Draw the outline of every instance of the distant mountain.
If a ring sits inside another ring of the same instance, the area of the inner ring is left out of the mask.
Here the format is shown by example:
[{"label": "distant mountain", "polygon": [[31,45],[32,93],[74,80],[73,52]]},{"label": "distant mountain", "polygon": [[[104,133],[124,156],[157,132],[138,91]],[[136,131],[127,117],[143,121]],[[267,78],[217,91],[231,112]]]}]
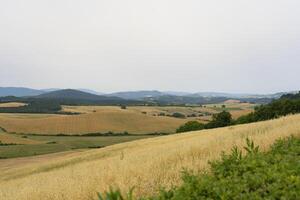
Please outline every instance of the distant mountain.
[{"label": "distant mountain", "polygon": [[249,98],[253,99],[258,98],[264,98],[277,99],[281,97],[282,95],[290,93],[291,92],[283,92],[271,94],[259,94],[241,93],[230,93],[212,92],[200,92],[189,95],[189,96],[196,97],[220,97],[237,98],[239,99],[244,98]]},{"label": "distant mountain", "polygon": [[44,93],[44,91],[33,89],[21,87],[0,87],[0,97],[9,96],[14,96],[18,97],[27,96],[34,96],[39,95],[43,93]]},{"label": "distant mountain", "polygon": [[81,89],[76,89],[80,91],[89,93],[97,95],[104,95],[105,97],[105,93],[99,92],[89,89],[79,88]]},{"label": "distant mountain", "polygon": [[112,96],[119,97],[125,99],[129,99],[140,100],[144,98],[153,97],[161,96],[165,94],[164,93],[159,91],[154,90],[152,91],[148,91],[144,90],[146,91],[131,91],[119,92],[108,94],[108,96]]},{"label": "distant mountain", "polygon": [[135,104],[142,103],[138,101],[128,100],[126,100],[118,97],[110,96],[111,97],[106,96],[102,96],[89,93],[77,90],[71,89],[64,89],[62,90],[54,91],[38,95],[33,98],[42,99],[52,99],[58,101],[59,103],[68,105],[72,104],[92,104],[103,105],[128,104]]},{"label": "distant mountain", "polygon": [[164,91],[163,93],[166,95],[183,96],[187,96],[192,95],[192,93],[186,92],[171,91]]},{"label": "distant mountain", "polygon": [[149,102],[150,102],[161,105],[173,105],[192,104],[205,104],[220,103],[230,99],[229,98],[223,97],[200,97],[182,96],[167,95],[163,95],[161,96],[151,97],[147,97],[142,100]]}]

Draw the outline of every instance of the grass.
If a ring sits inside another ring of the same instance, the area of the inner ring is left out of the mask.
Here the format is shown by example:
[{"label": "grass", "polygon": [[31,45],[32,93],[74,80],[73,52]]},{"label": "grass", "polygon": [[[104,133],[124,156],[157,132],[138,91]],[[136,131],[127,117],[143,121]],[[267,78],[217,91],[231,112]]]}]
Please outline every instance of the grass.
[{"label": "grass", "polygon": [[[121,133],[125,131],[131,134],[146,134],[159,132],[162,133],[174,133],[177,128],[188,121],[197,120],[204,123],[210,120],[212,114],[216,113],[217,111],[211,108],[205,107],[175,107],[177,106],[163,107],[155,106],[151,107],[143,106],[127,107],[127,109],[121,109],[120,107],[112,106],[64,106],[62,111],[69,112],[83,113],[79,115],[30,114],[0,114],[0,125],[9,132],[33,134],[50,134],[54,135],[59,134],[82,134],[98,132],[105,133],[111,131],[117,133]],[[157,116],[161,113],[167,115],[171,115],[176,112],[181,113],[187,116],[194,114],[198,117],[191,117],[182,119],[166,116]],[[246,114],[252,110],[240,109],[242,110],[232,110],[233,116],[238,117],[243,114]],[[201,114],[210,114],[207,116],[198,116]],[[244,103],[239,106],[245,107]],[[235,104],[237,107],[239,104]]]},{"label": "grass", "polygon": [[7,103],[0,103],[0,107],[19,107],[27,105],[24,103],[14,102],[11,102]]},{"label": "grass", "polygon": [[[286,139],[277,141],[272,146],[270,151],[264,153],[259,151],[259,146],[255,146],[254,143],[247,139],[247,144],[244,148],[247,152],[244,156],[239,148],[233,147],[229,155],[223,154],[221,159],[210,163],[210,171],[197,173],[197,172],[184,171],[182,180],[183,184],[170,190],[162,190],[159,195],[149,198],[152,200],[170,200],[193,199],[245,199],[297,199],[300,195],[300,138],[290,137]],[[128,195],[123,195],[119,189],[112,189],[104,194],[98,194],[100,200],[118,200],[122,199],[127,200],[132,200],[136,199],[133,194],[133,189],[128,192]]]},{"label": "grass", "polygon": [[49,115],[45,117],[40,117],[42,115],[37,115],[38,117],[32,118],[31,116],[25,117],[19,117],[19,114],[15,114],[15,119],[12,115],[2,114],[0,116],[0,125],[10,132],[44,134],[80,134],[98,132],[106,133],[110,131],[118,133],[126,131],[133,134],[140,134],[160,132],[175,132],[176,128],[186,121],[185,120],[168,117],[158,117],[149,115],[145,115],[139,112],[132,110],[123,110],[118,107],[101,107],[95,112],[78,115]]},{"label": "grass", "polygon": [[283,117],[279,119],[255,123],[215,129],[158,137],[112,145],[104,148],[64,155],[56,156],[46,155],[33,158],[14,159],[4,160],[0,161],[0,199],[29,199],[33,200],[44,199],[62,199],[66,200],[77,199],[97,199],[97,192],[104,192],[111,186],[118,188],[123,192],[127,192],[130,188],[135,187],[134,194],[138,197],[155,195],[161,186],[168,188],[182,184],[181,173],[182,169],[187,169],[197,171],[201,171],[209,169],[208,160],[218,160],[222,151],[230,152],[234,144],[241,149],[244,145],[244,141],[248,136],[263,151],[269,150],[271,144],[273,144],[277,139],[293,135],[300,136],[300,115]]},{"label": "grass", "polygon": [[[25,138],[20,137],[10,134],[6,133],[0,126],[0,141],[4,143],[22,144],[37,144],[41,142],[33,140],[32,140]],[[1,149],[0,151],[1,153]]]},{"label": "grass", "polygon": [[[151,137],[149,136],[107,136],[103,137],[99,136],[85,136],[81,137],[71,136],[32,136],[30,135],[26,136],[26,139],[21,136],[9,134],[6,133],[6,135],[12,137],[17,138],[11,141],[17,141],[21,145],[23,140],[25,145],[4,146],[0,146],[0,156],[3,160],[3,158],[13,158],[18,157],[33,156],[58,152],[67,151],[78,149],[87,149],[104,147],[110,145],[129,141]],[[33,141],[29,144],[27,141]],[[0,132],[0,139],[2,134]]]}]

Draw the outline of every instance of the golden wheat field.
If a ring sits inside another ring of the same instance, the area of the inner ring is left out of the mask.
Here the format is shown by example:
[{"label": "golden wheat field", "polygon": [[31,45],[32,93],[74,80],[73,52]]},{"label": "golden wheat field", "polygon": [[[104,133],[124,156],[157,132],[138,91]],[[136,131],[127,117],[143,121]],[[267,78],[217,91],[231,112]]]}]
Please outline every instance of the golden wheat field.
[{"label": "golden wheat field", "polygon": [[36,144],[41,143],[41,142],[34,140],[29,140],[31,139],[17,137],[11,134],[5,133],[1,128],[0,131],[0,142],[8,144]]},{"label": "golden wheat field", "polygon": [[0,107],[20,107],[26,105],[25,103],[13,102],[9,102],[7,103],[0,103]]},{"label": "golden wheat field", "polygon": [[[108,189],[109,186],[120,187],[123,192],[134,186],[135,195],[137,196],[154,194],[161,185],[167,187],[180,184],[181,171],[185,168],[192,170],[204,170],[209,168],[208,161],[218,159],[222,151],[229,152],[233,145],[240,147],[244,146],[246,137],[250,138],[263,150],[267,150],[270,145],[277,139],[293,135],[300,136],[300,115],[294,115],[273,120],[243,125],[207,130],[178,134],[147,139],[119,144],[100,149],[81,152],[44,159],[40,155],[40,162],[29,163],[22,165],[13,165],[9,168],[1,168],[7,162],[13,163],[14,159],[2,160],[0,166],[0,199],[13,200],[25,200],[56,199],[60,200],[87,199],[96,199],[96,192],[101,192]],[[35,158],[26,158],[34,161]]]},{"label": "golden wheat field", "polygon": [[[98,132],[105,133],[111,131],[116,133],[120,133],[126,131],[133,134],[141,134],[159,132],[173,132],[181,125],[186,122],[186,120],[169,117],[163,117],[147,115],[130,109],[123,110],[118,107],[89,107],[85,109],[92,109],[94,112],[88,112],[78,115],[65,115],[21,114],[0,114],[0,127],[4,128],[9,132],[25,133],[48,134],[80,134]],[[66,108],[66,110],[70,110],[73,108]],[[78,108],[82,110],[86,108]]]},{"label": "golden wheat field", "polygon": [[[4,128],[9,132],[43,134],[81,134],[98,132],[105,133],[111,131],[117,133],[121,133],[126,131],[132,134],[143,134],[159,132],[160,133],[174,133],[178,127],[188,121],[195,120],[205,123],[211,119],[211,115],[220,111],[207,107],[157,107],[138,106],[125,109],[115,106],[63,106],[63,111],[81,113],[78,115],[67,115],[45,114],[14,114],[0,113],[0,127]],[[242,104],[241,105],[239,109],[230,111],[235,118],[253,111]],[[192,114],[196,117],[189,117],[182,119],[166,116],[176,112],[180,112],[187,116]],[[165,116],[159,116],[162,112]],[[239,106],[239,104],[234,104],[235,106]]]}]

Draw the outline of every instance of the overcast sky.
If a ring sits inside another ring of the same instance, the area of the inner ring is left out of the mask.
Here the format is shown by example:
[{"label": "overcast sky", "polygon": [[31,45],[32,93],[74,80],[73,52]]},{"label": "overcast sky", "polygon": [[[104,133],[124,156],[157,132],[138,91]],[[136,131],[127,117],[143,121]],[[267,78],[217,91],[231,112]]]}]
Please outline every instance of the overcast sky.
[{"label": "overcast sky", "polygon": [[21,86],[37,88],[87,88],[105,92],[128,90],[147,90],[151,89],[195,92],[202,91],[268,93],[300,89],[300,0],[179,0],[17,0],[0,0],[0,86]]}]

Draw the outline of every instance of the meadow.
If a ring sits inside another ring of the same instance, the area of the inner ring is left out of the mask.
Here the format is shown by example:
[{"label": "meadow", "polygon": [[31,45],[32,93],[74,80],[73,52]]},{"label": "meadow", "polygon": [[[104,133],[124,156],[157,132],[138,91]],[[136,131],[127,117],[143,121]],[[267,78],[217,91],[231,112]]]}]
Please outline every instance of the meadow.
[{"label": "meadow", "polygon": [[[9,132],[32,134],[49,134],[53,135],[62,134],[74,135],[92,133],[105,133],[109,132],[120,133],[127,132],[131,134],[167,133],[174,133],[178,127],[188,121],[195,120],[205,123],[210,120],[212,115],[221,111],[222,111],[221,105],[208,105],[200,107],[191,107],[167,106],[163,107],[157,106],[137,106],[127,107],[127,109],[122,109],[116,106],[63,106],[63,112],[81,113],[76,115],[42,114],[21,114],[15,113],[11,114],[5,113],[0,113],[0,127],[4,128]],[[232,114],[234,118],[235,118],[253,111],[253,105],[240,103],[225,102],[227,108]],[[175,113],[181,113],[185,115],[185,118],[177,118],[170,116]]]},{"label": "meadow", "polygon": [[[240,149],[245,145],[246,138],[249,138],[259,145],[262,151],[266,151],[275,140],[293,135],[300,136],[300,115],[292,115],[273,120],[207,130],[198,131],[146,139],[118,144],[99,149],[87,151],[62,154],[55,156],[51,155],[45,155],[37,157],[22,158],[22,164],[18,164],[18,159],[9,159],[0,161],[0,199],[24,199],[28,200],[49,199],[95,199],[98,192],[102,192],[109,189],[109,186],[118,187],[123,191],[128,191],[131,187],[135,187],[134,193],[138,196],[146,196],[155,194],[161,186],[169,188],[173,185],[177,185],[181,184],[181,170],[186,169],[197,171],[208,170],[208,161],[219,159],[222,151],[229,152],[233,145],[237,145]],[[30,161],[26,163],[26,158]]]}]

